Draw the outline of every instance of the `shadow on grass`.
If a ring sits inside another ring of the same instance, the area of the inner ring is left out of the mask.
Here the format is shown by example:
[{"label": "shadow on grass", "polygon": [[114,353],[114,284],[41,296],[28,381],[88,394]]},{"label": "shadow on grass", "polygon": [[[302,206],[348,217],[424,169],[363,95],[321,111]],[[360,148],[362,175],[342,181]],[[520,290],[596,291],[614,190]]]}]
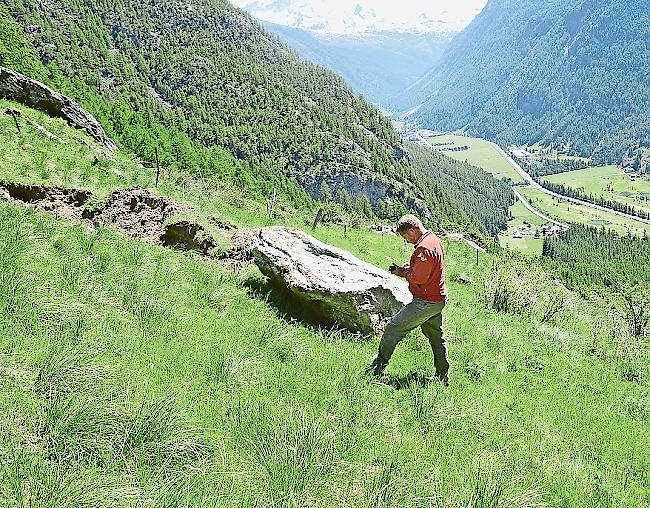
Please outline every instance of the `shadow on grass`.
[{"label": "shadow on grass", "polygon": [[336,321],[325,318],[328,312],[309,305],[299,299],[287,288],[274,283],[271,279],[261,276],[252,275],[243,281],[243,285],[252,297],[260,298],[276,309],[282,318],[289,323],[297,322],[311,329],[319,332],[338,333],[350,340],[363,342],[369,339],[354,333],[337,325]]},{"label": "shadow on grass", "polygon": [[431,375],[421,371],[412,371],[405,375],[399,376],[392,374],[386,374],[381,378],[381,382],[392,387],[397,390],[407,388],[414,385],[421,387],[425,387],[435,382],[430,379]]}]

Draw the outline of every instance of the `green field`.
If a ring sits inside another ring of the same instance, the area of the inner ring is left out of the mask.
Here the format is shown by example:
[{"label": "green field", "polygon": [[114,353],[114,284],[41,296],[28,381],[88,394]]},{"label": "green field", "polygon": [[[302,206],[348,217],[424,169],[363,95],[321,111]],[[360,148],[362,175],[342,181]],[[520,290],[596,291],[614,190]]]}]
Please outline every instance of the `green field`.
[{"label": "green field", "polygon": [[[556,283],[535,261],[507,253],[481,253],[477,267],[475,250],[445,240],[450,299],[445,309],[445,332],[450,347],[451,383],[447,389],[426,379],[432,372],[431,352],[420,332],[412,333],[399,346],[386,374],[378,380],[364,374],[364,368],[377,349],[378,337],[363,339],[343,331],[322,330],[290,315],[293,309],[253,265],[227,270],[218,261],[137,241],[108,227],[75,223],[50,213],[0,201],[0,506],[10,508],[260,507],[435,508],[644,507],[650,499],[650,448],[647,337],[633,338],[621,316],[603,303],[586,301]],[[115,189],[138,184],[152,189],[155,176],[128,153],[118,153],[113,162],[74,140],[82,135],[58,121],[20,107],[22,114],[65,140],[65,145],[26,125],[18,135],[9,116],[0,115],[0,180],[88,188],[102,198]],[[276,220],[265,219],[265,204],[245,198],[245,193],[210,179],[196,179],[166,170],[157,193],[194,206],[197,221],[213,216],[247,228],[273,223],[310,230],[313,211],[292,209],[279,202]],[[381,267],[408,259],[412,250],[397,237],[354,228],[344,237],[341,226],[319,226],[314,235]]]},{"label": "green field", "polygon": [[626,234],[630,232],[637,235],[642,236],[646,230],[650,233],[650,225],[607,212],[596,210],[586,206],[570,203],[566,201],[558,201],[558,199],[543,192],[529,187],[523,187],[518,190],[528,199],[532,206],[551,217],[563,222],[571,222],[596,226],[603,226],[620,234]]},{"label": "green field", "polygon": [[469,149],[465,151],[454,152],[452,151],[443,151],[444,154],[457,160],[466,161],[489,172],[497,178],[509,178],[514,183],[524,182],[522,178],[507,160],[499,152],[492,144],[482,139],[468,137],[450,134],[427,138],[428,140],[436,149],[441,150],[450,147],[467,145]]},{"label": "green field", "polygon": [[528,222],[535,230],[535,226],[539,226],[548,223],[533,213],[524,206],[518,199],[515,204],[510,207],[510,213],[513,219],[508,222],[508,230],[499,235],[500,244],[504,247],[534,255],[541,255],[543,242],[543,238],[536,238],[528,236],[524,236],[521,238],[514,238],[513,234],[525,226],[524,221]]},{"label": "green field", "polygon": [[633,182],[630,177],[617,166],[609,165],[610,166],[592,167],[545,177],[544,180],[573,188],[587,195],[593,194],[595,196],[633,206],[638,209],[642,209],[650,213],[650,178],[636,178]]}]

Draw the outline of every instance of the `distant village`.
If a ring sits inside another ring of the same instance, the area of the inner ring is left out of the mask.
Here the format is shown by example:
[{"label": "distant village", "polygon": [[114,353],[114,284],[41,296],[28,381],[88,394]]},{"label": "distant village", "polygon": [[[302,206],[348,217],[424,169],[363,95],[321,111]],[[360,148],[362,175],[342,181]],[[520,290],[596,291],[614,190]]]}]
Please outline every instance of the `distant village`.
[{"label": "distant village", "polygon": [[553,237],[555,236],[567,228],[557,224],[547,224],[539,226],[534,226],[527,221],[523,221],[523,226],[515,229],[512,235],[512,238],[517,239],[522,239],[525,237],[531,237],[537,239],[547,237]]},{"label": "distant village", "polygon": [[396,130],[401,137],[404,141],[408,141],[418,145],[428,147],[426,148],[431,148],[431,144],[427,141],[427,137],[433,135],[439,134],[439,133],[425,129],[419,129],[406,124],[401,126],[396,126]]}]

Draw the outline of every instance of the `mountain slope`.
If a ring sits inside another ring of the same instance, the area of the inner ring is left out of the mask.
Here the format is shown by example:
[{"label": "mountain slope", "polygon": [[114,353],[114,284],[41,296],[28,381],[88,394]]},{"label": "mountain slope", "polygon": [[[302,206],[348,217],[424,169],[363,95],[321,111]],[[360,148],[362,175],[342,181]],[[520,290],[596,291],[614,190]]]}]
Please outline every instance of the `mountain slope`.
[{"label": "mountain slope", "polygon": [[428,127],[449,130],[460,129],[504,144],[541,142],[548,145],[563,146],[575,153],[592,156],[599,161],[619,161],[628,148],[650,143],[649,117],[650,103],[650,17],[645,0],[609,0],[602,2],[569,1],[491,0],[480,15],[450,43],[441,63],[404,94],[398,105],[404,111],[417,107],[410,117]]},{"label": "mountain slope", "polygon": [[[499,224],[493,224],[490,218],[467,215],[462,202],[450,197],[435,173],[415,170],[390,123],[377,109],[355,95],[339,76],[302,60],[285,45],[263,29],[245,13],[220,0],[197,0],[190,3],[173,0],[147,5],[133,0],[100,3],[83,0],[65,0],[47,8],[32,0],[12,0],[7,11],[15,21],[27,28],[26,38],[36,48],[43,66],[41,72],[49,83],[82,103],[104,124],[109,134],[148,161],[155,161],[157,148],[163,163],[177,166],[196,176],[232,180],[245,191],[257,196],[270,195],[275,187],[295,204],[306,204],[304,189],[317,199],[321,183],[326,180],[348,190],[356,198],[365,193],[374,206],[380,198],[401,204],[397,209],[413,209],[437,224],[492,236],[505,224],[508,200],[498,204],[500,215]],[[501,188],[502,184],[494,180],[485,183]]]},{"label": "mountain slope", "polygon": [[[153,506],[260,508],[296,507],[443,506],[451,508],[486,505],[497,508],[644,506],[649,495],[649,337],[631,337],[624,318],[595,299],[583,300],[542,271],[535,260],[481,253],[478,267],[474,250],[444,238],[451,300],[444,310],[452,376],[449,388],[425,380],[432,371],[430,348],[425,338],[413,333],[400,344],[385,376],[377,382],[362,372],[376,350],[377,340],[362,341],[350,333],[318,329],[284,315],[288,306],[255,268],[231,271],[210,260],[128,238],[109,227],[79,224],[32,207],[0,200],[0,497],[3,507],[98,508]],[[10,115],[0,114],[0,180],[87,188],[100,197],[131,184],[152,187],[156,176],[142,168],[127,149],[97,163],[91,140],[58,119],[3,101],[0,107],[21,110],[19,135]],[[250,227],[268,224],[263,205],[235,190],[227,193],[166,174],[158,193],[194,207],[199,219]],[[399,237],[354,228],[345,237],[340,226],[322,226],[312,234],[381,267],[408,259],[409,251]],[[300,228],[311,217],[295,210],[283,210],[274,222]],[[66,144],[37,129],[28,120],[34,121]]]}]

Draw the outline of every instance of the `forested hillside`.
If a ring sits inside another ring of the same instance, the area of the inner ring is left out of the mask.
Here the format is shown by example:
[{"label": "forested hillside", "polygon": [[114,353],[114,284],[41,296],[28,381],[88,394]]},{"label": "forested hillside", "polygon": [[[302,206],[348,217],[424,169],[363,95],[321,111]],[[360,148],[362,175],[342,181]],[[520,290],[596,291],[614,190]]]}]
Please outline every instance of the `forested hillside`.
[{"label": "forested hillside", "polygon": [[480,15],[449,45],[441,64],[435,67],[400,99],[398,105],[404,112],[420,106],[410,117],[427,127],[446,130],[464,129],[472,134],[506,144],[542,143],[567,149],[574,153],[593,156],[595,160],[620,162],[626,151],[632,159],[640,147],[650,145],[650,13],[646,0],[607,0],[602,2],[543,0],[491,0]]},{"label": "forested hillside", "polygon": [[407,144],[415,172],[423,186],[429,177],[438,183],[438,192],[441,197],[448,193],[452,202],[462,203],[464,212],[470,217],[481,217],[486,230],[494,235],[507,227],[508,216],[507,209],[503,208],[504,203],[514,204],[514,200],[512,190],[509,183],[499,180],[497,186],[494,179],[488,172],[480,170],[468,163],[457,161],[419,145]]},{"label": "forested hillside", "polygon": [[646,237],[621,236],[599,228],[575,225],[568,230],[561,232],[558,237],[545,237],[543,248],[543,256],[559,262],[554,265],[554,269],[571,287],[620,286],[639,284],[645,291],[650,290],[650,271],[646,268],[650,266],[650,239]]},{"label": "forested hillside", "polygon": [[[221,0],[169,1],[152,4],[126,0],[111,2],[65,0],[46,7],[32,0],[10,0],[4,14],[7,26],[12,19],[24,28],[24,37],[17,25],[11,31],[21,44],[8,44],[1,56],[6,65],[39,78],[82,103],[101,120],[109,134],[149,162],[155,160],[154,149],[159,146],[163,164],[179,166],[196,175],[232,180],[253,195],[267,196],[275,187],[295,204],[308,202],[304,190],[318,199],[322,182],[345,190],[355,199],[364,193],[375,207],[379,199],[400,205],[393,209],[413,209],[441,227],[459,227],[481,235],[495,235],[494,217],[466,214],[464,203],[450,197],[449,192],[438,183],[435,170],[414,169],[389,121],[373,106],[356,96],[338,75],[299,59],[293,52],[244,13]],[[34,47],[38,56],[30,63],[12,53],[17,46]],[[503,217],[512,197],[504,195],[505,201],[498,203]],[[500,189],[501,183],[490,179],[486,184]]]}]

